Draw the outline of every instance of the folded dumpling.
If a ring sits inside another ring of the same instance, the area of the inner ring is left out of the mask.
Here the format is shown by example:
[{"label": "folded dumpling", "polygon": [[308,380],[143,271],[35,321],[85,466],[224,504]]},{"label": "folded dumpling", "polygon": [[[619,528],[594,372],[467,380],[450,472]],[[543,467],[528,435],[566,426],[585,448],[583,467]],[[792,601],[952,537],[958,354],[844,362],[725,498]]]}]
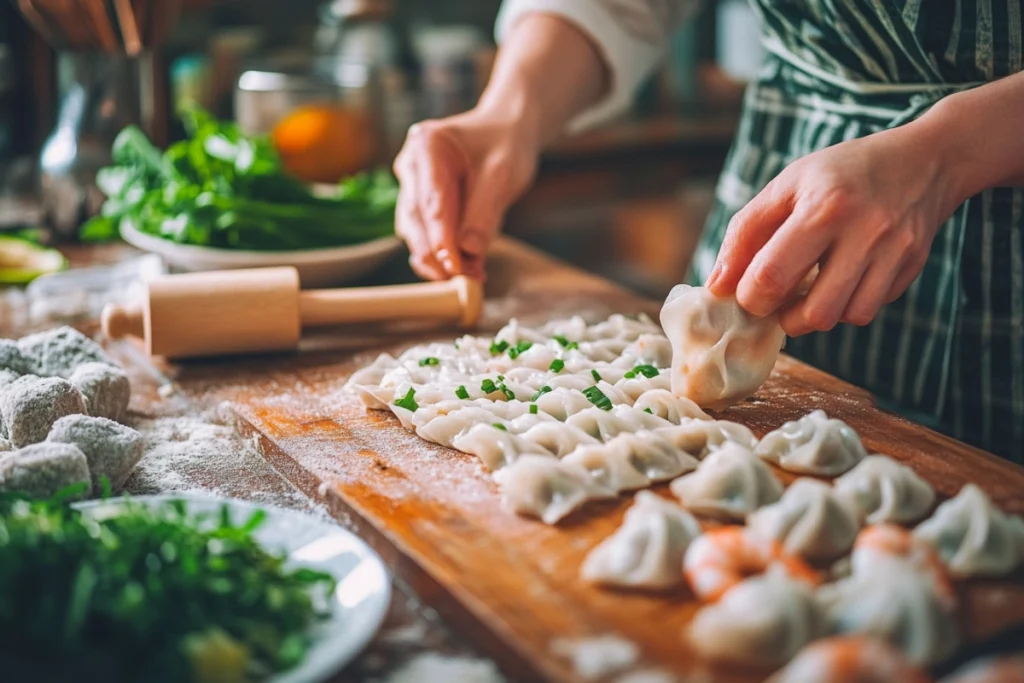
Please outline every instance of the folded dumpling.
[{"label": "folded dumpling", "polygon": [[885,640],[898,648],[914,663],[929,664],[943,660],[954,652],[959,642],[959,632],[954,614],[946,609],[927,580],[916,571],[911,563],[895,558],[889,558],[867,566],[856,567],[850,577],[831,584],[826,584],[818,589],[818,600],[827,614],[832,632],[840,634],[863,634]]},{"label": "folded dumpling", "polygon": [[747,427],[737,423],[721,420],[688,420],[678,425],[656,429],[656,433],[670,441],[678,448],[699,459],[703,458],[712,450],[727,442],[735,443],[752,450],[757,444],[757,439]]},{"label": "folded dumpling", "polygon": [[940,504],[933,515],[918,526],[913,533],[918,538],[933,546],[952,575],[960,578],[976,576],[1003,576],[1024,563],[1024,518],[1007,514],[996,508],[983,490],[973,484],[966,484],[956,496]]},{"label": "folded dumpling", "polygon": [[560,458],[569,454],[582,445],[600,444],[598,440],[585,432],[569,424],[557,422],[542,422],[531,427],[521,434],[523,438],[535,444],[538,448],[551,453]]},{"label": "folded dumpling", "polygon": [[749,514],[763,506],[776,502],[782,494],[784,488],[767,465],[747,449],[735,443],[725,442],[703,460],[697,470],[673,481],[670,486],[672,493],[680,499],[683,506],[692,512],[731,521],[741,521]]},{"label": "folded dumpling", "polygon": [[623,447],[613,439],[604,444],[582,446],[566,456],[563,460],[566,464],[583,469],[589,473],[591,477],[603,487],[616,492],[635,490],[649,487],[653,482],[645,473],[636,468]]},{"label": "folded dumpling", "polygon": [[851,510],[834,493],[828,484],[815,479],[801,478],[790,485],[778,502],[761,508],[747,517],[747,525],[751,532],[762,537],[779,541],[787,554],[798,555],[811,560],[832,560],[848,552],[852,547],[860,528],[859,521]]},{"label": "folded dumpling", "polygon": [[868,455],[850,470],[834,480],[833,485],[837,496],[847,502],[866,524],[894,523],[905,524],[916,522],[925,516],[935,502],[935,492],[931,485],[916,474],[912,468],[884,455]]},{"label": "folded dumpling", "polygon": [[523,436],[514,434],[490,424],[478,423],[465,432],[454,437],[452,444],[455,449],[475,456],[480,459],[485,468],[490,471],[498,470],[513,463],[522,455],[530,454],[551,457],[551,453]]},{"label": "folded dumpling", "polygon": [[866,452],[856,432],[841,420],[829,418],[823,410],[816,410],[795,421],[787,422],[780,428],[766,435],[757,446],[755,451],[757,455],[787,471],[816,475],[835,476],[849,471],[866,456]]},{"label": "folded dumpling", "polygon": [[700,525],[694,517],[678,506],[651,492],[641,491],[636,494],[633,505],[627,511],[619,529],[592,550],[585,559],[580,572],[581,578],[587,581],[613,586],[658,589],[670,588],[683,583],[682,561],[691,540],[701,533]]},{"label": "folded dumpling", "polygon": [[696,469],[700,464],[698,459],[679,449],[668,440],[653,431],[642,430],[634,433],[624,433],[614,438],[613,442],[624,450],[635,468],[641,471],[655,483],[669,480]]},{"label": "folded dumpling", "polygon": [[537,517],[547,524],[554,524],[589,501],[614,498],[616,493],[602,486],[592,478],[587,470],[551,457],[531,455],[522,455],[511,465],[496,472],[494,477],[501,487],[503,505],[508,509],[519,514]]},{"label": "folded dumpling", "polygon": [[650,432],[623,433],[602,444],[583,445],[565,457],[563,461],[585,468],[602,485],[617,492],[649,487],[653,482],[665,481],[695,468],[699,461],[674,448],[671,444]]},{"label": "folded dumpling", "polygon": [[793,579],[781,567],[773,566],[764,573],[744,580],[724,594],[720,600],[701,609],[689,624],[688,639],[700,655],[712,660],[753,666],[776,666],[791,659],[805,645],[826,632],[826,618],[814,597],[813,589],[804,582]]},{"label": "folded dumpling", "polygon": [[558,420],[563,421],[575,414],[593,407],[593,404],[580,391],[563,387],[541,394],[534,402],[537,406],[539,411],[550,415]]},{"label": "folded dumpling", "polygon": [[718,298],[705,288],[680,284],[671,290],[661,311],[661,322],[673,350],[671,385],[673,393],[690,399],[703,408],[721,409],[752,395],[767,379],[773,368],[786,337],[776,315],[760,318],[752,316],[740,307],[735,298]]},{"label": "folded dumpling", "polygon": [[634,408],[648,412],[673,424],[677,425],[684,421],[691,419],[710,420],[711,418],[692,401],[686,398],[674,396],[670,391],[662,389],[644,392],[633,404]]},{"label": "folded dumpling", "polygon": [[662,334],[641,334],[637,339],[624,349],[622,356],[631,359],[634,364],[647,364],[659,369],[668,368],[671,363],[671,345],[666,337]]},{"label": "folded dumpling", "polygon": [[634,432],[640,430],[648,430],[671,426],[669,422],[642,410],[626,405],[618,405],[609,410],[595,406],[571,416],[567,419],[565,423],[573,426],[602,441],[606,441],[624,432]]},{"label": "folded dumpling", "polygon": [[901,652],[885,641],[864,636],[848,635],[824,638],[811,643],[801,650],[792,661],[770,678],[767,683],[932,683],[931,677],[920,667],[910,662]]}]

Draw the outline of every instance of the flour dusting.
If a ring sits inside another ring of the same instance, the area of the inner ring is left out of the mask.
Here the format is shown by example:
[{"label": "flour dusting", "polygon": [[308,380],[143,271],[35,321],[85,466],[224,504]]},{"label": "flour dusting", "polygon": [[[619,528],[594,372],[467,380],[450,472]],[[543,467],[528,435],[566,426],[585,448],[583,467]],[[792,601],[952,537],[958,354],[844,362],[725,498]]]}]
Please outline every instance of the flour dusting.
[{"label": "flour dusting", "polygon": [[607,635],[598,637],[574,640],[560,639],[552,642],[552,649],[555,653],[572,661],[577,675],[585,679],[590,680],[621,672],[635,665],[639,656],[639,649],[634,643],[616,636]]},{"label": "flour dusting", "polygon": [[385,679],[385,683],[504,683],[505,680],[491,661],[468,657],[454,657],[425,652],[415,657]]}]

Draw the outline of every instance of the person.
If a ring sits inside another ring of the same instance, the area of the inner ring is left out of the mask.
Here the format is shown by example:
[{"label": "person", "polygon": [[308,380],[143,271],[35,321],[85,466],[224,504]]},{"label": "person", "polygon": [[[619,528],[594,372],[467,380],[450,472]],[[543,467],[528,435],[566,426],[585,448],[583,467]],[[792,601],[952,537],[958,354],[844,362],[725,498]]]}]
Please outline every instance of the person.
[{"label": "person", "polygon": [[[747,87],[740,125],[716,190],[716,199],[693,261],[692,280],[720,296],[734,295],[745,310],[759,316],[779,311],[790,354],[873,392],[882,405],[985,449],[1024,463],[1024,9],[1021,0],[853,0],[837,2],[755,0],[766,56],[758,76]],[[484,278],[487,246],[498,233],[504,211],[530,186],[540,152],[558,136],[587,128],[624,110],[663,52],[668,36],[696,3],[665,0],[505,0],[496,23],[499,51],[490,82],[472,111],[413,126],[394,165],[401,184],[395,227],[408,243],[413,268],[424,278],[441,279],[460,273]],[[808,294],[794,298],[795,287],[817,264],[821,269]]]}]

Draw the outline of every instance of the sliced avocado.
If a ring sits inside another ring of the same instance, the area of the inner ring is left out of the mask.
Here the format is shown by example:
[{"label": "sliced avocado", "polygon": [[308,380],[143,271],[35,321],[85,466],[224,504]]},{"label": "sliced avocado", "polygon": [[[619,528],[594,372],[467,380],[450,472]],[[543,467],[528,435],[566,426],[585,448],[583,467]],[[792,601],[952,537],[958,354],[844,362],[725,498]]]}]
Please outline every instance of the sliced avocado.
[{"label": "sliced avocado", "polygon": [[58,251],[16,237],[0,236],[0,284],[25,284],[42,275],[63,270],[67,265],[65,257]]}]

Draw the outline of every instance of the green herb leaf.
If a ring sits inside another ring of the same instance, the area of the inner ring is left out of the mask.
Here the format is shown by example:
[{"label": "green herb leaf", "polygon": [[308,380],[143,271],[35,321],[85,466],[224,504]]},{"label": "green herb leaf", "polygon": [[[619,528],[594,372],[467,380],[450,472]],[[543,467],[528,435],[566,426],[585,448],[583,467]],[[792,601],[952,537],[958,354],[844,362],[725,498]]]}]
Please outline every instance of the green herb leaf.
[{"label": "green herb leaf", "polygon": [[589,401],[597,407],[603,410],[611,410],[613,406],[609,398],[596,386],[592,386],[582,391]]},{"label": "green herb leaf", "polygon": [[418,405],[415,400],[415,392],[414,388],[410,388],[404,397],[395,400],[394,405],[401,407],[414,412],[418,409]]}]

